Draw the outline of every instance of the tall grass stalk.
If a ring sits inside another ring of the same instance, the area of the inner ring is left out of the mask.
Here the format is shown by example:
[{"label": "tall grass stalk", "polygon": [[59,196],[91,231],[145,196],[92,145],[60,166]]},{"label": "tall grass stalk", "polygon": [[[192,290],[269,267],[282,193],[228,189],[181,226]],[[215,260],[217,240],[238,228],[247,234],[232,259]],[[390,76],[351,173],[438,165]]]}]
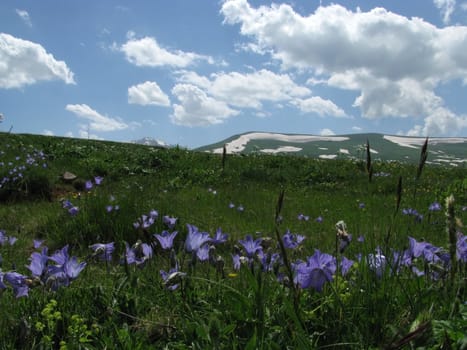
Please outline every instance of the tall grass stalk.
[{"label": "tall grass stalk", "polygon": [[455,210],[454,206],[455,202],[454,196],[452,194],[446,198],[446,228],[448,236],[449,246],[449,250],[451,265],[451,287],[454,283],[457,270],[456,247],[457,238],[456,237],[456,225]]},{"label": "tall grass stalk", "polygon": [[373,169],[371,158],[371,152],[369,140],[367,138],[366,149],[366,170],[368,175],[368,179],[370,183],[372,181]]}]

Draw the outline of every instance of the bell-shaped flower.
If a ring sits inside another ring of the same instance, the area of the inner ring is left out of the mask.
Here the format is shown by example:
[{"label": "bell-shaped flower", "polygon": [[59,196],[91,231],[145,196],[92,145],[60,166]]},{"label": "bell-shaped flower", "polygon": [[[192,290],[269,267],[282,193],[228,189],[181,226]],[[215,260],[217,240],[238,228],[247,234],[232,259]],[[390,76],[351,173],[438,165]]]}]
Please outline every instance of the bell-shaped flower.
[{"label": "bell-shaped flower", "polygon": [[44,246],[41,253],[37,252],[33,252],[30,257],[30,264],[26,267],[31,271],[32,275],[32,276],[40,278],[46,271],[47,261],[48,263],[49,258],[47,254],[48,252],[48,248]]},{"label": "bell-shaped flower", "polygon": [[178,219],[174,217],[170,217],[167,215],[163,217],[163,222],[171,231],[174,228]]},{"label": "bell-shaped flower", "polygon": [[97,243],[90,246],[94,253],[93,256],[98,256],[101,260],[106,261],[111,261],[112,259],[112,253],[114,252],[115,248],[114,242],[109,242],[111,243]]},{"label": "bell-shaped flower", "polygon": [[16,272],[9,272],[5,273],[3,278],[13,287],[13,290],[16,297],[17,298],[24,296],[28,296],[29,288],[26,281],[26,276],[20,274]]},{"label": "bell-shaped flower", "polygon": [[253,237],[251,235],[247,235],[244,240],[239,240],[239,243],[243,246],[248,257],[250,257],[250,258],[254,256],[261,251],[262,251],[262,245],[261,247],[262,239],[263,238],[259,238],[253,241]]},{"label": "bell-shaped flower", "polygon": [[336,268],[336,259],[329,254],[323,253],[316,249],[314,254],[306,260],[308,262],[301,262],[294,264],[295,277],[294,282],[304,289],[312,287],[320,293],[325,283],[332,281]]},{"label": "bell-shaped flower", "polygon": [[305,236],[297,234],[292,234],[288,229],[282,238],[285,248],[291,249],[295,249],[304,241],[305,237]]},{"label": "bell-shaped flower", "polygon": [[221,228],[218,228],[214,237],[211,241],[212,244],[216,245],[221,244],[227,241],[228,237],[228,234],[222,232]]},{"label": "bell-shaped flower", "polygon": [[154,234],[154,236],[159,242],[162,248],[162,249],[167,250],[172,248],[174,239],[177,235],[179,231],[175,231],[171,233],[167,232],[169,231],[164,231],[160,234]]},{"label": "bell-shaped flower", "polygon": [[211,237],[210,239],[208,232],[199,232],[197,227],[193,225],[187,224],[188,232],[188,234],[185,241],[185,249],[187,253],[195,252],[203,245],[206,243],[211,241]]}]

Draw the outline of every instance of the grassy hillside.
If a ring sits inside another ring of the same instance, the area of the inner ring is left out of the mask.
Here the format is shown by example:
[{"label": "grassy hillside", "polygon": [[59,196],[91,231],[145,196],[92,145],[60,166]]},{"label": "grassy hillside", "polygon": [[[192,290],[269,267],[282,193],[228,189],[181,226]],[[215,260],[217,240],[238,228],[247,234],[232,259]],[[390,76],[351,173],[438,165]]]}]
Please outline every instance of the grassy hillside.
[{"label": "grassy hillside", "polygon": [[[177,148],[162,148],[112,142],[4,133],[0,137],[0,337],[3,349],[89,348],[142,349],[151,348],[188,349],[381,348],[466,346],[467,294],[467,239],[462,225],[467,213],[467,170],[462,169],[425,165],[417,179],[418,164],[373,161],[371,182],[365,158],[326,160],[257,153],[226,156]],[[445,204],[447,196],[455,198],[450,207]],[[381,158],[385,140],[377,145]],[[76,178],[64,179],[65,172],[72,173]]]},{"label": "grassy hillside", "polygon": [[[253,137],[239,150],[232,150],[233,153],[241,153],[245,154],[256,153],[271,153],[285,146],[292,146],[298,149],[290,152],[281,151],[281,153],[303,157],[322,158],[331,156],[340,159],[361,160],[365,158],[365,148],[368,139],[374,160],[387,161],[395,161],[415,164],[419,162],[420,150],[425,138],[418,138],[420,142],[405,146],[391,141],[381,134],[369,133],[365,134],[357,134],[341,135],[329,138],[333,140],[318,140],[303,142],[297,142],[292,139],[282,141],[275,139],[275,134],[263,139],[257,139]],[[467,151],[467,139],[458,138],[459,142],[449,142],[449,138],[441,139],[430,140],[430,150],[428,162],[432,164],[465,167],[467,161],[466,157]],[[222,149],[224,145],[235,144],[239,140],[255,133],[246,133],[239,135],[235,135],[221,142],[199,148],[198,151],[211,152]],[[411,138],[397,137],[401,140],[409,140],[417,138]],[[292,134],[280,134],[284,136],[297,136]],[[267,133],[258,133],[265,135]]]}]

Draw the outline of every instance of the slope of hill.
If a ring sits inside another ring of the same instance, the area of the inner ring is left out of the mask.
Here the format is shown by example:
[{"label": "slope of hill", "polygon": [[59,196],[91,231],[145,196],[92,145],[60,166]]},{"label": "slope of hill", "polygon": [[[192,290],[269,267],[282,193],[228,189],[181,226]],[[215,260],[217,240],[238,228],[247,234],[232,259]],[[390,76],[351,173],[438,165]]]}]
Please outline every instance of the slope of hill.
[{"label": "slope of hill", "polygon": [[[354,134],[335,136],[324,136],[254,132],[250,132],[231,137],[218,143],[201,147],[195,150],[222,154],[224,145],[227,153],[232,154],[266,153],[273,154],[280,153],[326,159],[363,159],[366,155],[366,142],[369,141],[373,160],[396,161],[414,163],[419,161],[420,149],[426,138],[418,137],[410,137],[376,134]],[[432,164],[456,166],[465,166],[467,161],[467,138],[458,137],[456,138],[429,138],[429,154],[427,163]]]}]

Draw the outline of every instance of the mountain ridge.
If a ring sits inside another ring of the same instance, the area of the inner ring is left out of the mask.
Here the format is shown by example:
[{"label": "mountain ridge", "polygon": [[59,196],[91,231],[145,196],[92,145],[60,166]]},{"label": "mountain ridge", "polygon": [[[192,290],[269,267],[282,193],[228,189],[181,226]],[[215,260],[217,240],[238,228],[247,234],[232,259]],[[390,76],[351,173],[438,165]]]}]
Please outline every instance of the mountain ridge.
[{"label": "mountain ridge", "polygon": [[[370,133],[335,135],[323,136],[308,134],[273,133],[257,131],[252,131],[234,135],[219,142],[197,148],[194,150],[215,153],[222,153],[225,145],[227,154],[248,154],[252,153],[267,154],[285,154],[319,158],[324,159],[362,159],[366,153],[366,143],[368,139],[373,160],[398,161],[410,163],[418,163],[420,155],[420,149],[427,137],[417,137]],[[429,154],[427,163],[442,165],[459,166],[465,166],[467,161],[467,137],[428,137],[428,150]]]}]

